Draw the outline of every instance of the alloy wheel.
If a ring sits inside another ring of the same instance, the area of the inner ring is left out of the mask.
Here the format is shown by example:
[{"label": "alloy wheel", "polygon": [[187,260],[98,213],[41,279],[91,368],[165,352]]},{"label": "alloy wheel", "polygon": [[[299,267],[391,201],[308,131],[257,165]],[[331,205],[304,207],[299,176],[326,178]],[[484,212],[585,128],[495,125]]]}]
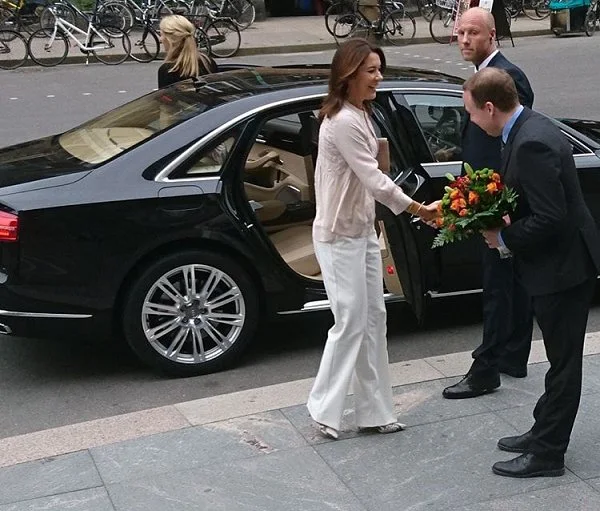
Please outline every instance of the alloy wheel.
[{"label": "alloy wheel", "polygon": [[220,357],[232,347],[240,335],[244,326],[246,313],[246,306],[242,293],[233,279],[223,271],[209,265],[189,264],[175,268],[161,276],[150,288],[143,302],[141,318],[143,331],[148,342],[154,350],[167,359],[180,364],[201,364]]}]

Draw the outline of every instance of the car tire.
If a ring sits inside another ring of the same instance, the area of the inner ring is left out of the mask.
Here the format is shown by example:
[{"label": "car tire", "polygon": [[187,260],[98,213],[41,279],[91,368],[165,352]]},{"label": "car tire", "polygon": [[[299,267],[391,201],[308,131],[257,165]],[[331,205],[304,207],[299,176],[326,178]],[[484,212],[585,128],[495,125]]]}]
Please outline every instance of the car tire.
[{"label": "car tire", "polygon": [[182,377],[205,374],[221,370],[232,365],[244,351],[252,340],[259,322],[260,308],[255,284],[242,266],[229,257],[203,250],[189,250],[165,256],[148,265],[134,280],[129,289],[124,303],[122,320],[125,339],[134,352],[143,362],[160,371],[171,376]]}]

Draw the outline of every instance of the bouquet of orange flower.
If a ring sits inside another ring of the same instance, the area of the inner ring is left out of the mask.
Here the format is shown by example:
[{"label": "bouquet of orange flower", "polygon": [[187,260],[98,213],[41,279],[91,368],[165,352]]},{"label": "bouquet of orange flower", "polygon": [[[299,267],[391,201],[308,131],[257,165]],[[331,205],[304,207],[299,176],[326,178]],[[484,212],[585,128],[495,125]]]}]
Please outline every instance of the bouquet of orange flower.
[{"label": "bouquet of orange flower", "polygon": [[433,242],[432,249],[449,243],[465,239],[473,234],[482,230],[499,227],[504,224],[503,217],[515,209],[517,196],[516,192],[503,184],[500,175],[496,172],[487,168],[475,171],[465,162],[466,175],[456,178],[450,174],[445,175],[450,182],[445,188],[445,193],[438,207],[440,216],[435,220],[439,231]]}]

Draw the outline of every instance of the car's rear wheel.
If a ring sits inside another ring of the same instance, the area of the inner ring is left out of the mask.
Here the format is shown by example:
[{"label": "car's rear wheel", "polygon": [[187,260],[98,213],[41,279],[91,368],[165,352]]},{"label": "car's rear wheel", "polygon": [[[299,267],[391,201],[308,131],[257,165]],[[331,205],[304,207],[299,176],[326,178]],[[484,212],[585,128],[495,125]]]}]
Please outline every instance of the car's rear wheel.
[{"label": "car's rear wheel", "polygon": [[133,350],[144,362],[170,375],[177,376],[193,376],[217,371],[231,365],[244,350],[252,339],[258,323],[259,309],[256,288],[246,271],[232,259],[208,251],[190,250],[163,257],[148,266],[131,285],[123,310],[123,326],[126,339]]}]

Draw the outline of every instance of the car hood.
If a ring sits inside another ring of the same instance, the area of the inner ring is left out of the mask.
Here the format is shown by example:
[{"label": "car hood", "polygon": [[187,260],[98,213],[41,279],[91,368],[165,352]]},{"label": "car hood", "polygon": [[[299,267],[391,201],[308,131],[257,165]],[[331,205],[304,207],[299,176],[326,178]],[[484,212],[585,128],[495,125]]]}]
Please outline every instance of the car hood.
[{"label": "car hood", "polygon": [[559,121],[577,131],[590,139],[600,145],[600,121],[580,119],[566,118],[558,118]]},{"label": "car hood", "polygon": [[5,188],[26,183],[64,176],[72,175],[74,180],[79,178],[81,172],[91,169],[91,164],[77,157],[71,152],[67,152],[58,141],[59,136],[52,136],[0,149],[0,193],[6,193]]}]

